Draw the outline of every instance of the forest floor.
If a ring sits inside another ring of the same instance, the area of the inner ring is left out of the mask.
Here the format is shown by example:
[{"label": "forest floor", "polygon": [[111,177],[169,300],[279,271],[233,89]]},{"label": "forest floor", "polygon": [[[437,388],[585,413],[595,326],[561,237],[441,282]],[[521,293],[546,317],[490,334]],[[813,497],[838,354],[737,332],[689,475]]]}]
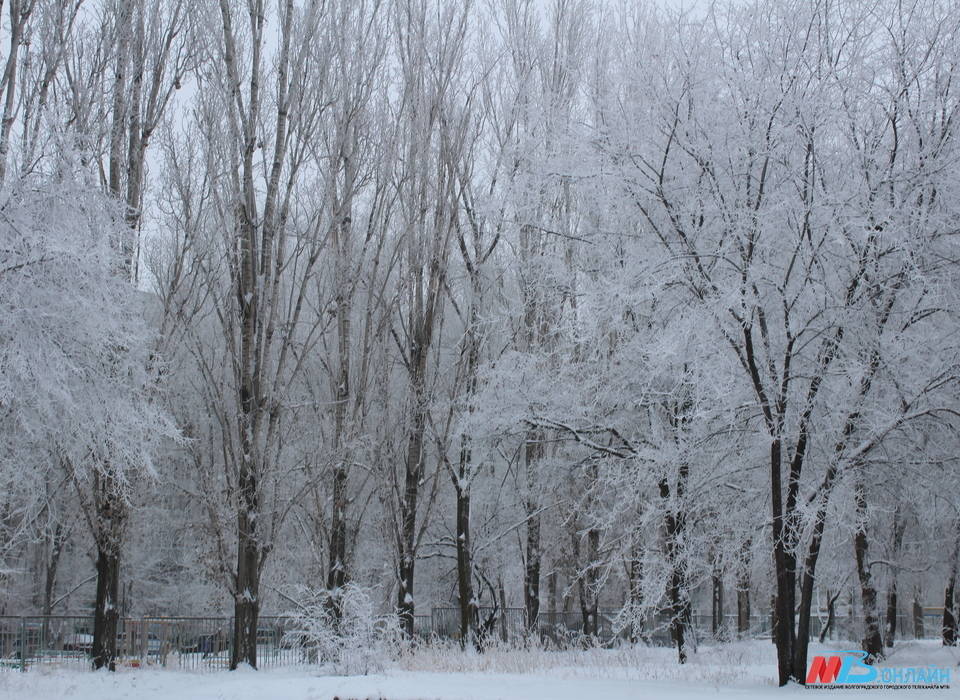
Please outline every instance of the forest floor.
[{"label": "forest floor", "polygon": [[[732,698],[796,697],[812,691],[796,685],[780,690],[775,687],[775,653],[770,641],[749,641],[720,646],[701,646],[685,666],[678,666],[673,650],[642,647],[616,650],[558,651],[495,649],[482,655],[446,648],[425,648],[394,662],[381,673],[359,676],[325,675],[315,668],[299,667],[257,672],[249,669],[233,672],[198,673],[173,670],[124,669],[113,674],[39,666],[25,673],[0,673],[0,699],[41,700],[56,698],[80,700],[262,700],[277,698],[296,700],[362,699],[517,700],[548,698],[557,700],[663,698],[682,700],[707,697]],[[895,697],[960,698],[960,648],[946,649],[934,642],[904,642],[878,667],[949,667],[951,689],[887,689]],[[872,689],[842,689],[841,699],[878,698]],[[830,650],[857,648],[849,643],[829,642],[825,645],[812,645],[811,656]]]}]

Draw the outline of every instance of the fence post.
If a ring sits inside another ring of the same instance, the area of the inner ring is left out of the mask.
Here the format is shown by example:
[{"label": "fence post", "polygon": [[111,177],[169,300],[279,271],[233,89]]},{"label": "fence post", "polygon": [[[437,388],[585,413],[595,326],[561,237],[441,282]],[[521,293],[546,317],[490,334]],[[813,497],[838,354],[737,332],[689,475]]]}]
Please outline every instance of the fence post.
[{"label": "fence post", "polygon": [[20,648],[21,672],[26,672],[26,667],[27,645],[25,619],[20,616]]}]

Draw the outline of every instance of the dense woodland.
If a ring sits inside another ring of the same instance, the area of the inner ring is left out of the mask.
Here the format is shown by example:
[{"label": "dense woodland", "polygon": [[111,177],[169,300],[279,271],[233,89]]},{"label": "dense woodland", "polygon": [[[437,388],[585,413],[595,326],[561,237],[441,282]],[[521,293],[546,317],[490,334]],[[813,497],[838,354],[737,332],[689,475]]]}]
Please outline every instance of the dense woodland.
[{"label": "dense woodland", "polygon": [[681,663],[686,659],[692,610],[717,614],[717,638],[731,640],[772,615],[781,684],[805,676],[811,621],[838,604],[856,612],[863,648],[878,659],[898,635],[895,619],[918,606],[943,608],[943,643],[956,642],[955,593],[960,555],[960,317],[960,6],[949,0],[744,0],[676,6],[575,0],[4,0],[0,42],[0,615],[96,613],[94,663],[111,666],[119,615],[234,615],[233,665],[256,662],[257,619],[324,596],[333,611],[347,583],[362,586],[413,635],[415,616],[437,605],[458,607],[464,643],[484,624],[479,608],[523,607],[532,631],[546,612],[579,611],[588,638],[602,610],[612,611],[627,640],[642,639],[649,621],[667,619]]}]

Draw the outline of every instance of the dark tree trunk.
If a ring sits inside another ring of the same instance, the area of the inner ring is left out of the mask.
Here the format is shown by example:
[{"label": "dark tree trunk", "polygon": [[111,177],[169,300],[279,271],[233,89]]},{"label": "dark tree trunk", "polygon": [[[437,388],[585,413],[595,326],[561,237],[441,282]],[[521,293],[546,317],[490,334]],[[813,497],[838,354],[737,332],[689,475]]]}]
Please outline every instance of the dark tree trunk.
[{"label": "dark tree trunk", "polygon": [[956,537],[953,550],[950,571],[944,597],[942,628],[942,641],[944,646],[954,646],[958,644],[957,627],[957,621],[954,609],[955,601],[955,592],[958,569],[960,562],[960,521],[955,525],[956,531]]},{"label": "dark tree trunk", "polygon": [[[337,454],[337,460],[333,474],[327,588],[330,593],[330,606],[335,624],[338,628],[342,613],[340,592],[347,580],[347,522],[349,457],[346,453],[347,412],[351,397],[351,314],[352,310],[351,275],[349,268],[349,243],[351,236],[351,212],[352,194],[338,208],[339,225],[331,227],[336,254],[335,270],[337,294],[336,301],[337,349],[338,365],[336,375],[334,418],[334,448]],[[352,182],[352,170],[348,170],[348,180]]]},{"label": "dark tree trunk", "polygon": [[[541,519],[539,514],[529,515],[527,523],[526,544],[526,558],[524,576],[524,598],[527,627],[532,632],[537,632],[540,609],[541,548],[540,542],[541,532]],[[530,508],[528,503],[528,513]]]},{"label": "dark tree trunk", "polygon": [[[785,503],[782,492],[783,485],[784,447],[780,435],[783,422],[784,405],[778,405],[775,415],[760,382],[750,329],[745,329],[746,355],[752,378],[763,406],[768,429],[772,437],[770,448],[771,500],[773,527],[774,563],[777,580],[774,639],[777,647],[779,685],[784,687],[791,679],[801,684],[805,683],[810,631],[810,623],[816,568],[819,557],[829,500],[847,452],[847,446],[858,425],[860,413],[854,410],[847,414],[840,437],[834,445],[833,458],[828,465],[825,476],[815,493],[816,504],[812,536],[803,559],[803,570],[797,571],[797,549],[804,526],[800,510],[800,481],[809,440],[809,420],[824,371],[831,363],[844,332],[842,325],[835,332],[833,339],[825,342],[820,360],[821,371],[814,376],[808,389],[798,437],[792,457],[787,460],[788,468]],[[860,381],[860,397],[866,396],[870,390],[873,374],[879,365],[879,355],[874,353],[868,371]],[[800,603],[796,604],[798,577],[800,582]],[[854,285],[848,288],[848,300],[856,289]]]},{"label": "dark tree trunk", "polygon": [[895,574],[887,594],[886,609],[886,617],[887,627],[885,641],[886,647],[891,648],[894,646],[897,630],[898,596]]},{"label": "dark tree trunk", "polygon": [[241,664],[247,664],[253,668],[257,668],[257,650],[256,643],[259,609],[260,550],[256,533],[256,519],[259,509],[256,479],[248,468],[250,462],[245,458],[238,484],[240,499],[238,514],[238,541],[236,587],[234,594],[234,618],[233,641],[231,651],[230,669],[234,670]]},{"label": "dark tree trunk", "polygon": [[524,579],[524,601],[528,631],[535,634],[539,628],[541,569],[542,554],[541,549],[541,520],[537,493],[536,464],[542,455],[542,431],[528,431],[525,446],[525,460],[527,472],[527,495],[525,500],[526,522],[526,543]]},{"label": "dark tree trunk", "polygon": [[866,661],[872,663],[883,658],[884,651],[879,614],[878,596],[868,560],[869,546],[867,531],[867,519],[865,493],[862,484],[857,483],[855,487],[855,498],[859,525],[854,536],[854,546],[857,572],[860,585],[861,600],[864,616],[864,637],[861,643],[862,649],[868,653]]},{"label": "dark tree trunk", "polygon": [[[845,451],[846,440],[854,429],[855,418],[850,415],[845,425],[842,438],[834,447],[835,459],[831,461],[817,492],[817,500],[812,533],[803,563],[800,591],[800,603],[797,612],[797,626],[794,634],[793,623],[794,619],[793,610],[789,611],[789,642],[793,649],[790,677],[800,684],[805,684],[810,633],[810,623],[813,600],[816,567],[821,549],[829,499],[839,474],[838,460]],[[790,680],[781,676],[781,686]],[[782,611],[782,605],[778,607],[778,616]],[[792,593],[789,601],[795,600]]]},{"label": "dark tree trunk", "polygon": [[[819,517],[814,529],[814,535],[805,559],[801,588],[801,597],[797,620],[796,636],[791,636],[794,654],[792,661],[792,676],[798,683],[804,683],[810,632],[810,624],[815,578],[814,573],[820,550],[823,518]],[[793,631],[792,625],[793,615],[790,610],[791,628],[791,634]],[[782,610],[778,608],[778,616]]]},{"label": "dark tree trunk", "polygon": [[923,608],[920,602],[920,596],[919,591],[915,591],[912,607],[914,631],[914,635],[915,639],[923,639],[925,636],[925,630]]},{"label": "dark tree trunk", "polygon": [[571,524],[570,534],[575,566],[580,570],[576,578],[577,590],[577,596],[581,617],[581,633],[585,638],[593,635],[591,611],[592,607],[589,598],[588,585],[585,580],[589,571],[589,563],[584,567],[582,563],[580,536],[575,519]]},{"label": "dark tree trunk", "polygon": [[751,607],[749,583],[744,587],[738,587],[737,596],[737,630],[738,638],[748,638],[750,634],[750,625]]},{"label": "dark tree trunk", "polygon": [[50,644],[50,618],[52,614],[59,562],[70,533],[64,531],[62,524],[58,523],[50,540],[50,552],[45,564],[45,576],[42,606],[43,621],[41,638],[44,644]]},{"label": "dark tree trunk", "polygon": [[[62,525],[58,523],[50,540],[51,549],[45,567],[45,578],[42,608],[44,617],[49,617],[52,613],[54,591],[55,593],[59,562],[68,537]],[[44,634],[44,639],[49,638]]]},{"label": "dark tree trunk", "polygon": [[[240,250],[237,282],[240,328],[238,400],[241,414],[236,424],[240,455],[236,488],[237,522],[237,563],[234,581],[234,623],[230,669],[235,670],[242,662],[256,669],[256,634],[259,600],[260,550],[256,530],[260,513],[259,480],[262,468],[258,447],[258,437],[263,408],[260,401],[261,369],[258,365],[258,330],[260,326],[259,285],[263,280],[259,277],[257,252],[258,242],[257,228],[250,202],[241,201],[238,211],[238,243]],[[252,184],[252,167],[248,158],[252,157],[252,143],[247,139],[244,168],[245,188]]]},{"label": "dark tree trunk", "polygon": [[330,594],[331,608],[334,618],[338,624],[342,611],[339,601],[339,593],[347,581],[346,560],[346,547],[347,539],[346,516],[348,475],[345,466],[338,464],[334,471],[333,478],[331,525],[329,541],[328,573],[326,584]]},{"label": "dark tree trunk", "polygon": [[259,605],[257,601],[239,597],[235,600],[234,613],[234,622],[230,669],[235,670],[241,664],[246,664],[256,669],[257,659],[257,650],[256,646],[259,611]]},{"label": "dark tree trunk", "polygon": [[414,575],[414,568],[412,556],[408,558],[405,553],[401,560],[398,571],[399,587],[397,609],[401,624],[401,628],[406,637],[412,638],[414,634],[414,620],[415,606],[413,597]]},{"label": "dark tree trunk", "polygon": [[97,546],[97,584],[94,617],[94,635],[91,655],[95,669],[107,668],[113,672],[117,653],[117,639],[119,612],[119,590],[120,558],[126,514],[126,506],[120,497],[114,479],[109,476],[97,476],[94,485],[96,518],[94,536]]},{"label": "dark tree trunk", "polygon": [[742,547],[737,576],[737,632],[738,638],[745,638],[749,636],[750,628],[751,604],[750,597],[750,568],[749,555],[751,543],[748,539]]},{"label": "dark tree trunk", "polygon": [[[807,550],[801,582],[800,599],[795,637],[793,633],[793,610],[790,611],[791,637],[790,641],[793,646],[793,655],[791,671],[793,679],[800,683],[805,683],[810,631],[810,626],[815,580],[815,570],[819,556],[826,514],[826,499],[825,496],[816,514],[813,536]],[[779,606],[776,613],[781,614]]]},{"label": "dark tree trunk", "polygon": [[830,632],[833,626],[835,619],[835,606],[836,602],[841,592],[842,588],[832,595],[827,591],[828,600],[827,613],[827,620],[820,632],[818,640],[822,644]]},{"label": "dark tree trunk", "polygon": [[795,675],[793,671],[796,657],[795,638],[795,560],[785,546],[786,533],[782,491],[782,450],[781,441],[778,436],[770,441],[770,463],[772,506],[774,567],[776,579],[776,591],[774,605],[774,620],[773,639],[777,649],[779,686],[784,686]]},{"label": "dark tree trunk", "polygon": [[634,644],[640,641],[644,633],[642,616],[643,606],[642,586],[643,582],[643,568],[642,555],[638,547],[634,546],[631,555],[628,572],[629,584],[630,635],[630,642]]},{"label": "dark tree trunk", "polygon": [[465,647],[471,639],[475,639],[478,620],[478,605],[473,593],[473,572],[471,559],[470,538],[470,494],[466,488],[458,487],[456,492],[457,498],[456,541],[458,589],[460,614],[460,638],[461,646]]},{"label": "dark tree trunk", "polygon": [[[887,594],[886,610],[887,630],[885,642],[887,647],[894,647],[897,630],[898,596],[897,584],[898,568],[891,566],[889,588]],[[895,561],[899,559],[905,527],[905,523],[898,505],[894,512],[893,523],[892,554]]]},{"label": "dark tree trunk", "polygon": [[420,482],[423,472],[423,441],[425,426],[424,386],[421,380],[425,375],[425,356],[416,358],[418,365],[423,370],[416,372],[414,380],[414,393],[417,406],[415,411],[413,424],[410,429],[405,467],[404,489],[401,505],[401,517],[398,546],[399,561],[398,574],[398,603],[397,608],[403,630],[408,638],[413,638],[415,609],[414,592],[414,579],[416,556],[417,532],[417,512]]},{"label": "dark tree trunk", "polygon": [[507,644],[509,640],[506,610],[507,612],[505,588],[502,578],[498,578],[498,593],[500,604],[500,609],[502,612],[500,618],[500,635],[501,641],[505,644]]},{"label": "dark tree trunk", "polygon": [[671,630],[671,637],[677,650],[679,663],[684,664],[687,660],[687,642],[685,630],[690,618],[690,605],[687,587],[686,565],[684,555],[680,548],[680,543],[684,540],[686,514],[684,509],[683,500],[689,467],[684,463],[679,466],[674,505],[670,505],[670,484],[664,479],[659,482],[660,495],[666,506],[664,521],[666,533],[666,553],[671,572],[667,588]]},{"label": "dark tree trunk", "polygon": [[112,115],[113,119],[111,127],[108,178],[109,193],[119,200],[123,197],[122,176],[128,165],[123,157],[125,136],[127,128],[126,100],[128,89],[126,79],[129,57],[129,46],[131,37],[132,11],[134,4],[130,2],[120,3],[118,22],[121,28],[117,38],[112,104]]},{"label": "dark tree trunk", "polygon": [[865,576],[861,576],[861,600],[864,612],[864,637],[861,643],[862,649],[868,653],[867,662],[871,663],[882,659],[884,655],[884,649],[881,630],[881,625],[878,612],[878,598],[876,589],[872,583],[872,577],[867,570]]},{"label": "dark tree trunk", "polygon": [[548,610],[552,620],[555,620],[557,609],[557,596],[558,574],[555,568],[548,575],[547,579],[548,595]]},{"label": "dark tree trunk", "polygon": [[578,584],[583,630],[584,635],[590,637],[597,637],[599,633],[599,620],[598,616],[599,600],[599,548],[600,534],[599,530],[591,528],[587,533],[588,549],[587,564],[584,576],[580,577]]},{"label": "dark tree trunk", "polygon": [[688,615],[684,593],[683,576],[680,568],[675,566],[671,575],[668,590],[670,609],[670,627],[672,640],[678,652],[678,660],[681,665],[687,662],[687,650],[685,634],[685,628]]},{"label": "dark tree trunk", "polygon": [[724,595],[722,573],[718,570],[714,570],[712,577],[712,631],[714,639],[721,641],[726,639],[726,633],[724,619]]},{"label": "dark tree trunk", "polygon": [[111,671],[115,671],[115,662],[117,655],[117,639],[119,612],[118,605],[120,556],[114,545],[110,544],[98,545],[97,567],[97,582],[92,653],[93,665],[95,669],[107,668]]},{"label": "dark tree trunk", "polygon": [[776,645],[776,640],[775,636],[772,632],[776,629],[776,596],[775,594],[771,596],[770,605],[770,618],[771,640]]},{"label": "dark tree trunk", "polygon": [[[327,588],[331,595],[331,600],[338,600],[338,591],[345,585],[347,578],[347,532],[346,513],[348,501],[348,470],[346,458],[342,457],[337,463],[334,469],[332,483],[331,521],[329,541]],[[342,449],[344,438],[346,405],[349,399],[349,360],[344,357],[348,357],[349,347],[342,342],[341,370],[339,374],[335,415],[335,438],[338,448]],[[342,335],[349,333],[349,320],[341,320],[340,327]],[[333,605],[336,621],[340,616],[340,605]]]},{"label": "dark tree trunk", "polygon": [[954,611],[955,589],[956,577],[952,574],[945,590],[942,624],[942,641],[944,646],[957,646],[957,623]]},{"label": "dark tree trunk", "polygon": [[[479,603],[474,594],[473,585],[474,574],[471,544],[471,484],[474,473],[473,457],[470,435],[462,435],[458,466],[455,474],[451,468],[457,503],[456,536],[457,573],[460,614],[460,641],[464,648],[472,637],[479,651],[483,647],[476,638],[477,627],[479,622]],[[463,395],[469,406],[468,410],[472,415],[478,387],[477,369],[480,357],[481,325],[479,306],[482,302],[483,291],[480,271],[477,266],[482,257],[479,252],[476,259],[470,262],[466,244],[461,236],[461,249],[470,276],[471,298],[468,326],[464,341],[466,387]],[[505,624],[505,606],[502,615]]]}]

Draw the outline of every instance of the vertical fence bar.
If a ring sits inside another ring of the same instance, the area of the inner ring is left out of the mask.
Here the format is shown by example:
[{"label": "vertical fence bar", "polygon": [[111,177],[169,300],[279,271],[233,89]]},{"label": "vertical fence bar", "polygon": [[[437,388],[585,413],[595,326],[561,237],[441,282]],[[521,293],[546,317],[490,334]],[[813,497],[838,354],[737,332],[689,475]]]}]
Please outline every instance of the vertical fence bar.
[{"label": "vertical fence bar", "polygon": [[26,637],[26,629],[25,620],[22,616],[19,621],[20,647],[20,662],[21,660],[20,669],[22,673],[26,671],[27,642]]}]

